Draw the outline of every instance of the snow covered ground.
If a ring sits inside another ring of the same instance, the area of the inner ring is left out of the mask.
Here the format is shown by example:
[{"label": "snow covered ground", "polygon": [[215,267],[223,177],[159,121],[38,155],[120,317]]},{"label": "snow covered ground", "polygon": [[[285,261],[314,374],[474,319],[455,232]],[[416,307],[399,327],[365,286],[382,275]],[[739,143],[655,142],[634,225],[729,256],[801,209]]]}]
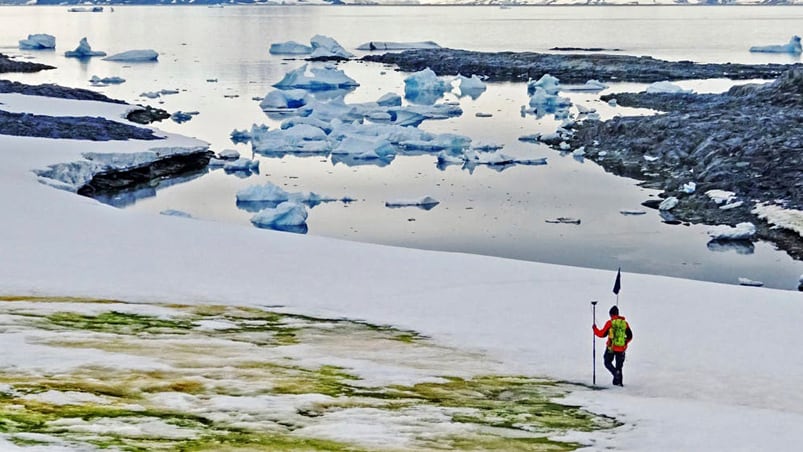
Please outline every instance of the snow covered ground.
[{"label": "snow covered ground", "polygon": [[[616,273],[471,255],[414,250],[334,240],[163,215],[149,215],[117,209],[38,182],[34,170],[53,164],[79,160],[84,152],[140,152],[155,146],[198,146],[197,140],[167,134],[166,141],[95,142],[0,136],[0,251],[0,295],[6,300],[16,297],[81,297],[122,300],[132,312],[156,315],[167,306],[281,307],[281,311],[328,319],[348,319],[415,332],[429,338],[434,346],[487,357],[456,366],[453,371],[465,377],[492,372],[591,383],[592,340],[590,300],[600,300],[599,324],[615,299],[610,290]],[[602,342],[597,344],[597,382],[607,390],[593,392],[577,386],[564,400],[612,417],[625,424],[615,429],[565,433],[564,439],[585,444],[589,450],[797,450],[803,437],[803,336],[798,332],[803,313],[803,293],[624,273],[619,306],[632,325],[635,337],[626,359],[624,389],[611,388],[601,362]],[[108,366],[171,366],[164,355],[132,360],[109,359],[102,347],[76,348],[74,354],[63,351],[9,316],[14,302],[3,300],[2,368],[72,371],[89,362],[104,362]],[[119,120],[127,106],[1,94],[2,109],[54,115],[93,115]],[[392,420],[349,410],[354,415],[329,426],[343,441],[372,435],[396,440],[403,450],[405,438]],[[410,365],[406,354],[385,353],[381,366],[375,356],[358,364],[345,358],[335,363],[347,372],[367,377],[390,368],[385,378],[409,380],[412,373],[393,370]],[[194,348],[182,350],[181,359],[203,361],[216,342],[199,341]],[[196,399],[177,397],[158,401],[175,410],[201,409]],[[181,437],[181,428],[153,423],[131,427]],[[53,403],[86,399],[87,395],[68,392],[38,395]],[[62,340],[98,340],[93,334],[71,333]],[[218,402],[253,414],[253,406],[237,407],[236,400],[220,398]],[[72,422],[69,428],[87,431],[97,428]],[[220,319],[206,319],[209,329],[220,328]],[[302,350],[294,356],[311,360],[317,355]],[[437,415],[430,412],[412,412],[412,419]],[[430,362],[429,377],[444,371]],[[143,354],[120,347],[121,356]],[[318,425],[307,432],[314,435],[328,429]],[[433,354],[435,362],[452,353]],[[86,316],[86,307],[74,308]],[[108,429],[124,428],[117,422]]]}]

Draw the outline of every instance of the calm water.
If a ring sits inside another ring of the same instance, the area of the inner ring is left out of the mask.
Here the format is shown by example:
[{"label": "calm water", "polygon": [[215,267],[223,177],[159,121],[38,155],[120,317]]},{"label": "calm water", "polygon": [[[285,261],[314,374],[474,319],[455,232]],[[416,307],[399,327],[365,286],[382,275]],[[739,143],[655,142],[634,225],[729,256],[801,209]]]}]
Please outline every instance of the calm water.
[{"label": "calm water", "polygon": [[[230,143],[229,132],[263,123],[275,127],[279,123],[265,115],[252,98],[262,98],[285,73],[303,63],[270,56],[267,50],[271,42],[294,40],[306,43],[313,34],[330,35],[350,50],[369,40],[402,41],[433,40],[444,46],[477,50],[545,51],[554,46],[621,48],[622,53],[705,62],[798,62],[791,56],[750,54],[747,49],[753,45],[786,43],[791,35],[801,33],[803,7],[531,7],[504,9],[489,7],[239,7],[213,8],[200,7],[115,7],[113,13],[68,13],[65,7],[0,7],[0,52],[26,56],[59,68],[38,74],[13,74],[5,77],[29,83],[53,82],[87,89],[90,76],[120,76],[128,80],[124,85],[96,88],[113,97],[159,106],[169,111],[200,111],[199,115],[187,123],[162,122],[158,128],[207,140],[216,152],[231,147],[250,157],[249,147]],[[732,283],[741,277],[764,281],[768,286],[795,290],[803,265],[766,243],[757,243],[753,249],[709,250],[704,226],[671,226],[663,224],[654,210],[642,216],[622,216],[619,209],[640,209],[640,203],[658,192],[639,188],[634,180],[610,176],[593,162],[577,160],[540,145],[518,142],[518,135],[552,131],[558,122],[551,118],[520,117],[519,107],[528,101],[524,84],[493,83],[479,99],[459,99],[465,112],[460,118],[425,122],[421,127],[432,132],[458,132],[478,141],[505,144],[504,153],[530,157],[548,157],[547,166],[520,166],[498,171],[481,166],[470,172],[457,167],[437,168],[434,155],[399,156],[386,166],[350,165],[325,157],[260,157],[261,173],[244,179],[218,170],[153,191],[139,191],[137,202],[127,208],[153,212],[176,208],[202,219],[248,224],[252,213],[236,208],[235,193],[246,186],[273,182],[290,191],[312,191],[330,196],[355,198],[356,202],[321,204],[309,210],[309,234],[405,246],[494,255],[537,261],[667,275]],[[362,85],[347,96],[348,103],[374,100],[386,92],[403,93],[403,75],[380,65],[349,62],[339,66]],[[81,62],[62,57],[85,35],[94,49],[112,52],[151,47],[160,53],[159,63],[127,65],[96,60]],[[30,33],[50,33],[57,37],[57,52],[19,52],[15,43]],[[442,202],[432,210],[385,208],[384,200],[417,197],[430,195]],[[597,108],[603,116],[650,112],[610,107],[598,101],[598,95],[571,95],[573,102]],[[700,92],[718,92],[732,85],[725,79],[679,83]],[[139,98],[140,92],[176,89],[181,93],[154,100]],[[581,225],[551,224],[544,221],[561,216],[581,218]],[[607,92],[642,90],[644,85],[624,84],[611,87]],[[493,114],[488,118],[474,116],[477,112]]]}]

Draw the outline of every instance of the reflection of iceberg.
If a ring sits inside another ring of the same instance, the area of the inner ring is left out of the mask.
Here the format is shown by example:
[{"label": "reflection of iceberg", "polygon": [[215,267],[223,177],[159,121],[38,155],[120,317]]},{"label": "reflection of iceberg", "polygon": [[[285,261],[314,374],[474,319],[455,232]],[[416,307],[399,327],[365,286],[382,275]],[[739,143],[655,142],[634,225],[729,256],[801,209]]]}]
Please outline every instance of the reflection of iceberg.
[{"label": "reflection of iceberg", "polygon": [[390,208],[411,207],[418,207],[425,210],[430,210],[436,206],[440,202],[430,196],[424,196],[416,199],[405,199],[389,200],[385,202],[385,206]]},{"label": "reflection of iceberg", "polygon": [[781,45],[755,46],[750,48],[750,52],[765,53],[785,53],[798,55],[802,53],[801,42],[801,38],[795,34],[787,44]]},{"label": "reflection of iceberg", "polygon": [[727,241],[711,240],[706,245],[709,250],[713,252],[729,252],[731,251],[741,255],[748,255],[753,254],[755,248],[753,243],[747,240],[735,241]]}]

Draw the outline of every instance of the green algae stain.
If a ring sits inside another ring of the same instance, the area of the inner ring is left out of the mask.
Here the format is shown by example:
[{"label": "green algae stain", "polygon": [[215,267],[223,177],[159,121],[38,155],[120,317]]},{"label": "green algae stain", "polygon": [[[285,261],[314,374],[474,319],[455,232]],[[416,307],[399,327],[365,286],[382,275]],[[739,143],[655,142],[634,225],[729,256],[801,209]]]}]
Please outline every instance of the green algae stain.
[{"label": "green algae stain", "polygon": [[283,378],[274,379],[271,391],[277,394],[308,394],[313,393],[327,395],[333,397],[340,397],[349,396],[355,393],[355,388],[347,382],[360,379],[353,375],[346,373],[342,368],[334,366],[323,366],[319,368],[312,370],[297,368],[295,372],[287,375]]},{"label": "green algae stain", "polygon": [[117,334],[164,333],[185,333],[193,327],[193,323],[187,320],[173,319],[166,319],[153,316],[110,311],[94,315],[84,315],[71,312],[59,312],[49,315],[44,319],[52,326],[71,329]]}]

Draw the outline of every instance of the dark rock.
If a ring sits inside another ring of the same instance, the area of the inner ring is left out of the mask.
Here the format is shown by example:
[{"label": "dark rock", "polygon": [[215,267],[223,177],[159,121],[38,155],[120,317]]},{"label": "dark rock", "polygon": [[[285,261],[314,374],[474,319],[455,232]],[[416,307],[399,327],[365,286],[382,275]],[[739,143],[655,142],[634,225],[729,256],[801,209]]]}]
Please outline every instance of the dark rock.
[{"label": "dark rock", "polygon": [[55,67],[38,63],[19,61],[14,60],[0,52],[0,73],[15,72],[26,72],[24,73],[38,72],[44,70],[55,69]]},{"label": "dark rock", "polygon": [[141,106],[140,104],[139,108],[132,110],[127,114],[126,118],[130,121],[141,124],[148,124],[170,118],[172,116],[168,112],[162,109],[155,108],[148,106]]},{"label": "dark rock", "polygon": [[111,121],[101,117],[56,117],[23,113],[11,113],[0,109],[0,134],[5,135],[62,139],[79,139],[95,141],[124,140],[130,139],[151,140],[163,139],[153,134],[152,130]]},{"label": "dark rock", "polygon": [[83,100],[88,100],[121,104],[125,103],[124,101],[110,98],[102,94],[92,91],[83,89],[63,87],[55,84],[29,85],[23,83],[4,80],[0,80],[0,93],[13,93],[66,99]]},{"label": "dark rock", "polygon": [[795,65],[769,64],[760,65],[740,64],[700,64],[687,61],[666,61],[643,56],[600,54],[546,54],[530,52],[481,52],[451,49],[417,49],[396,53],[363,56],[363,60],[397,65],[402,71],[413,72],[429,67],[439,75],[474,74],[487,77],[488,81],[525,81],[538,78],[547,73],[558,78],[563,83],[584,83],[590,79],[605,81],[625,81],[649,83],[666,80],[726,78],[743,80],[775,78],[791,67],[803,67],[800,63]]}]

